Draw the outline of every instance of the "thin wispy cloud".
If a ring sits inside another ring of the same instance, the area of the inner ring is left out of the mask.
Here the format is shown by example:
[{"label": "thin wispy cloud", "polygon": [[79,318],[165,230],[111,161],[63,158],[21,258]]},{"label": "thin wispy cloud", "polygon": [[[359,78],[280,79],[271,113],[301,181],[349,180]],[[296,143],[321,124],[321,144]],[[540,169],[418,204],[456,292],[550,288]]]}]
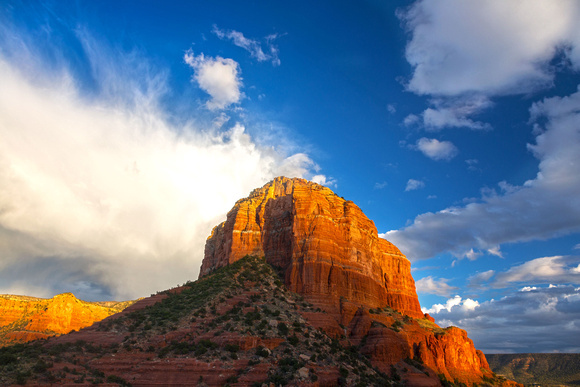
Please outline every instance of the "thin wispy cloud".
[{"label": "thin wispy cloud", "polygon": [[450,280],[443,278],[434,278],[431,276],[427,276],[416,281],[416,289],[418,293],[422,293],[438,295],[448,297],[453,293],[459,289],[454,286],[449,285],[448,282]]},{"label": "thin wispy cloud", "polygon": [[426,130],[431,131],[438,131],[445,128],[467,128],[473,130],[492,130],[491,125],[468,118],[470,116],[476,114],[492,105],[491,101],[485,97],[479,96],[471,96],[473,97],[454,99],[455,98],[443,99],[434,99],[430,101],[432,108],[427,108],[421,115],[423,119],[423,124]]},{"label": "thin wispy cloud", "polygon": [[261,42],[255,39],[248,38],[241,32],[233,30],[223,30],[214,25],[212,31],[219,39],[232,41],[231,42],[235,45],[249,52],[251,56],[260,62],[267,61],[271,61],[273,66],[279,66],[281,62],[278,55],[279,53],[279,48],[273,43],[278,39],[279,35],[277,34],[273,34],[269,35],[264,38],[264,46],[266,47],[266,51],[263,50]]},{"label": "thin wispy cloud", "polygon": [[495,271],[493,270],[489,270],[473,275],[468,278],[468,286],[477,287],[481,287],[486,283],[495,275]]},{"label": "thin wispy cloud", "polygon": [[499,288],[506,287],[514,283],[523,283],[536,285],[541,284],[580,284],[580,257],[576,256],[553,256],[533,259],[517,266],[515,266],[504,272],[497,274],[491,286]]},{"label": "thin wispy cloud", "polygon": [[425,183],[423,181],[414,179],[409,179],[406,185],[405,192],[406,190],[406,192],[420,189],[425,187]]},{"label": "thin wispy cloud", "polygon": [[468,167],[466,168],[470,171],[478,171],[479,169],[477,166],[479,162],[479,160],[475,159],[467,159],[465,161]]},{"label": "thin wispy cloud", "polygon": [[421,121],[420,117],[415,114],[410,114],[406,116],[403,121],[403,125],[409,127],[413,126],[417,124]]}]

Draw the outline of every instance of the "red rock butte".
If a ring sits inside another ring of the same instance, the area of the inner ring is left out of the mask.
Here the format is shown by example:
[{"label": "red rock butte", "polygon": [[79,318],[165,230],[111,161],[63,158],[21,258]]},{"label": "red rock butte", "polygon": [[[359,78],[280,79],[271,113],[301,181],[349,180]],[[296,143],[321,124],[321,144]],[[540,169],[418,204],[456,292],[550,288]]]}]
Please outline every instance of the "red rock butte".
[{"label": "red rock butte", "polygon": [[329,188],[298,178],[278,177],[261,188],[255,190],[246,198],[239,200],[227,215],[227,220],[214,228],[206,243],[205,254],[200,271],[200,278],[220,267],[230,264],[248,255],[263,256],[269,264],[282,269],[286,286],[291,290],[302,295],[310,301],[331,308],[340,307],[341,298],[371,308],[388,306],[404,314],[417,318],[423,318],[410,269],[410,262],[393,244],[379,237],[374,222],[367,218],[356,204],[338,196]]}]

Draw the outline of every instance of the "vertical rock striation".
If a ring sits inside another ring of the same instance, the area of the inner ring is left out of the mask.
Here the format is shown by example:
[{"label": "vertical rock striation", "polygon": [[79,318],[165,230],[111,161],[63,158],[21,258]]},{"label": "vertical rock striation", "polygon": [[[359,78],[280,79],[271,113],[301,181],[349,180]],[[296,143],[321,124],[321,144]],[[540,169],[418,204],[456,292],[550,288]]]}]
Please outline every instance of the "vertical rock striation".
[{"label": "vertical rock striation", "polygon": [[412,317],[423,317],[415,290],[415,284],[410,272],[410,262],[393,244],[379,237],[375,226],[353,202],[345,200],[325,187],[302,179],[278,177],[261,188],[253,191],[247,198],[239,200],[227,216],[227,220],[214,228],[206,243],[205,255],[200,272],[200,277],[208,274],[217,268],[227,265],[247,255],[265,256],[267,262],[282,269],[287,287],[317,303],[338,307],[341,298],[372,308],[388,306]]}]

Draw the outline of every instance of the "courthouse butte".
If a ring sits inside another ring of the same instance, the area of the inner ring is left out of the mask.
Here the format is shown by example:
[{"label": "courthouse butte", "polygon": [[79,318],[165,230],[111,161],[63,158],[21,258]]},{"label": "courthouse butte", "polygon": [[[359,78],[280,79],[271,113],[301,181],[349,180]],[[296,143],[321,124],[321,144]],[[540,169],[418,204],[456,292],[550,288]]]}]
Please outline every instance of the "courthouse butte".
[{"label": "courthouse butte", "polygon": [[[227,215],[227,220],[214,228],[206,243],[205,254],[200,273],[202,277],[247,255],[265,257],[266,262],[279,269],[287,287],[327,313],[305,313],[307,319],[314,325],[355,345],[362,345],[361,352],[385,371],[406,359],[414,359],[448,380],[469,383],[479,383],[491,373],[483,352],[475,349],[472,342],[463,330],[453,327],[441,330],[430,316],[421,312],[409,261],[393,244],[379,237],[374,223],[366,217],[357,205],[336,195],[328,188],[302,179],[278,177],[261,188],[255,190],[246,198],[239,200]],[[394,317],[380,311],[390,308],[405,316],[405,329],[393,329]]]},{"label": "courthouse butte", "polygon": [[215,227],[207,240],[199,279],[139,301],[122,311],[79,331],[25,347],[17,354],[0,352],[0,384],[65,385],[112,383],[139,386],[338,386],[482,386],[515,384],[493,375],[483,354],[476,350],[464,331],[456,327],[440,328],[431,317],[421,312],[408,260],[392,243],[378,237],[375,226],[356,205],[339,197],[326,187],[304,180],[279,177],[237,202],[223,223]]}]

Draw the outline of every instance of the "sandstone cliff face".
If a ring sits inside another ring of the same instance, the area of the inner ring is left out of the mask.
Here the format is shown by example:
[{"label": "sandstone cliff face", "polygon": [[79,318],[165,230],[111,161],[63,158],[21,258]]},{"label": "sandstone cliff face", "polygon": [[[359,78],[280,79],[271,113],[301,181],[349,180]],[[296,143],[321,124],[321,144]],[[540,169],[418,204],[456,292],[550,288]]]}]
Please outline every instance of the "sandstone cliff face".
[{"label": "sandstone cliff face", "polygon": [[410,271],[410,262],[393,244],[379,237],[375,226],[352,201],[347,201],[333,193],[330,189],[302,179],[278,177],[260,189],[254,190],[249,197],[238,201],[228,215],[226,221],[215,227],[206,243],[205,255],[200,272],[200,277],[218,268],[234,262],[247,255],[265,256],[267,262],[283,269],[286,286],[291,290],[328,307],[338,307],[341,297],[368,307],[381,307],[387,305],[411,317],[423,317],[415,290],[415,284]]},{"label": "sandstone cliff face", "polygon": [[114,303],[110,306],[103,306],[96,303],[87,302],[77,299],[71,292],[57,295],[50,299],[45,299],[11,295],[0,295],[0,346],[11,343],[20,342],[25,342],[55,335],[63,334],[86,327],[122,310],[133,302]]}]

